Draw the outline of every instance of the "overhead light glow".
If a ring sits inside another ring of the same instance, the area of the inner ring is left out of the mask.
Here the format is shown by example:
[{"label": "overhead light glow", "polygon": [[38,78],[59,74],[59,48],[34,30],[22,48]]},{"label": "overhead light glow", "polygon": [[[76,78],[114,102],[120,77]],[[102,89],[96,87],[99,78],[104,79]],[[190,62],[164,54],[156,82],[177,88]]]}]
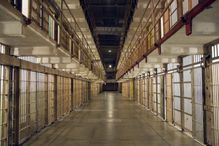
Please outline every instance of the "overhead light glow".
[{"label": "overhead light glow", "polygon": [[108,50],[109,53],[113,52],[111,51],[113,50]]},{"label": "overhead light glow", "polygon": [[112,68],[112,65],[109,65],[109,68]]}]

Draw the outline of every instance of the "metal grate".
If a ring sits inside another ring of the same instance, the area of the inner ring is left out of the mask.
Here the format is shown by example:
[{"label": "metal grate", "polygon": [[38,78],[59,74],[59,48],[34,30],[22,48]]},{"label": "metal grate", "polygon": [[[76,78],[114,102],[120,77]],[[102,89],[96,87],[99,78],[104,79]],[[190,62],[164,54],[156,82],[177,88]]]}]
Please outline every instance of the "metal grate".
[{"label": "metal grate", "polygon": [[8,144],[8,110],[8,101],[9,83],[9,71],[7,67],[0,65],[0,145],[3,146],[7,146]]},{"label": "metal grate", "polygon": [[51,109],[50,106],[47,106],[48,98],[47,79],[47,75],[42,73],[38,73],[30,71],[24,70],[20,70],[20,83],[19,114],[19,143],[23,142],[37,131],[39,131],[46,126],[47,118],[47,108]]},{"label": "metal grate", "polygon": [[180,82],[180,74],[178,72],[174,72],[176,73],[173,73],[173,78],[172,82],[173,88],[173,99],[174,103],[173,101],[174,110],[173,114],[174,124],[177,126],[179,126],[179,128],[182,128],[181,117],[181,95],[180,91],[181,93]]},{"label": "metal grate", "polygon": [[47,75],[42,73],[37,73],[37,129],[40,130],[46,126],[47,105],[48,95],[47,91],[48,89],[47,79]]},{"label": "metal grate", "polygon": [[192,91],[193,93],[192,84],[192,70],[193,56],[187,56],[183,58],[183,66],[189,66],[183,68],[188,70],[183,70],[182,75],[183,75],[182,84],[183,91],[181,96],[182,100],[183,103],[181,103],[183,107],[182,111],[183,117],[183,125],[184,131],[190,133],[188,134],[192,134],[192,106],[193,108],[192,101]]},{"label": "metal grate", "polygon": [[158,115],[162,118],[164,119],[164,99],[163,88],[162,90],[163,86],[163,76],[159,76],[161,75],[157,76],[157,99],[158,101],[157,102],[158,106],[157,104],[158,108]]},{"label": "metal grate", "polygon": [[[74,89],[74,93],[72,94],[74,94],[73,98],[74,108],[77,108],[78,106],[78,102],[77,95],[78,91],[77,88],[78,90],[77,83],[78,82],[77,79],[73,79],[75,80],[73,81],[74,83],[74,87],[73,85]],[[98,89],[94,87],[94,90],[96,90]]]},{"label": "metal grate", "polygon": [[152,78],[149,78],[149,109],[153,110],[152,109],[153,107],[153,82]]},{"label": "metal grate", "polygon": [[63,106],[64,108],[64,114],[69,114],[71,110],[71,80],[68,78],[64,78],[64,80],[63,87],[64,85],[63,90],[63,97],[62,97],[64,100]]},{"label": "metal grate", "polygon": [[136,89],[136,93],[137,103],[141,102],[140,101],[139,96],[140,96],[139,91],[140,93],[139,88],[139,79],[136,79],[136,87],[135,85]]},{"label": "metal grate", "polygon": [[19,142],[21,143],[25,140],[30,136],[29,133],[29,117],[30,119],[29,115],[30,111],[29,102],[29,86],[29,72],[26,70],[20,70],[20,89],[19,106]]},{"label": "metal grate", "polygon": [[197,139],[199,141],[204,143],[204,133],[203,118],[204,120],[203,113],[204,115],[203,108],[203,83],[202,72],[202,68],[201,67],[193,69],[193,97],[194,95],[193,102],[194,103],[193,106],[194,106],[193,109],[194,109],[193,114],[193,137]]},{"label": "metal grate", "polygon": [[147,76],[145,79],[145,105],[148,110],[149,106],[149,98],[148,100],[149,96],[149,85],[148,80],[149,80]]},{"label": "metal grate", "polygon": [[143,86],[144,86],[142,78],[139,78],[139,104],[143,104],[143,99],[144,95],[143,92],[144,94],[143,90]]},{"label": "metal grate", "polygon": [[52,124],[50,123],[54,122],[55,118],[55,110],[54,112],[55,108],[55,82],[54,84],[55,79],[54,75],[48,75],[48,124]]},{"label": "metal grate", "polygon": [[172,124],[173,120],[173,103],[172,88],[172,74],[167,74],[166,77],[166,118],[168,123]]},{"label": "metal grate", "polygon": [[31,70],[30,74],[29,83],[30,87],[29,90],[30,88],[29,92],[30,104],[30,133],[32,134],[36,132],[37,130],[37,102],[36,104],[37,100],[37,95],[36,97],[37,93],[36,94],[37,90],[37,82],[36,77],[37,73],[36,72],[32,72]]},{"label": "metal grate", "polygon": [[64,100],[63,102],[63,85],[62,87],[63,83],[63,77],[58,76],[57,79],[57,118],[61,118],[64,114],[63,105]]},{"label": "metal grate", "polygon": [[156,77],[153,77],[152,79],[153,83],[153,87],[152,85],[153,91],[153,102],[152,111],[155,113],[159,112],[157,110],[157,82],[156,84],[157,80],[156,82]]}]

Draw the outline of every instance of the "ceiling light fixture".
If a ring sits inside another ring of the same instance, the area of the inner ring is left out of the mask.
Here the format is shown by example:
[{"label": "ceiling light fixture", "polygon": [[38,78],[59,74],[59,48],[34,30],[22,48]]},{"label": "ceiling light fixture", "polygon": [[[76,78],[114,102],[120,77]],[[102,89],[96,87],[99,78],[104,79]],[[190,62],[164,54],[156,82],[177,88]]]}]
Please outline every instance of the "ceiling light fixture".
[{"label": "ceiling light fixture", "polygon": [[113,52],[111,51],[113,50],[108,50],[109,53]]},{"label": "ceiling light fixture", "polygon": [[112,65],[109,65],[109,68],[112,68]]}]

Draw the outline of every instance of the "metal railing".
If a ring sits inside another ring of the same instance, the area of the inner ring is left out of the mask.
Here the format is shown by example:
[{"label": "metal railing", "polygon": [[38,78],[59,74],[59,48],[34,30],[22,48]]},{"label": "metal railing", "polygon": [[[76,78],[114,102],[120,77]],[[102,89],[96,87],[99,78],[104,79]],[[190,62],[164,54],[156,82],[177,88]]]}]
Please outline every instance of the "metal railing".
[{"label": "metal railing", "polygon": [[198,3],[194,1],[190,0],[186,3],[181,0],[171,0],[167,1],[163,0],[149,0],[145,9],[144,13],[136,30],[128,46],[124,52],[123,52],[118,65],[117,79],[123,76],[126,72],[132,68],[144,58],[154,50],[158,48],[160,48],[161,42],[161,40],[165,38],[166,36],[171,30],[178,22],[182,21],[182,17],[194,8]]},{"label": "metal railing", "polygon": [[[87,68],[91,69],[98,77],[103,77],[103,75],[96,74],[96,70],[102,70],[103,67],[94,60],[98,60],[90,47],[86,38],[77,22],[68,5],[65,0],[58,1],[61,2],[57,4],[55,0],[46,1],[40,0],[14,0],[10,0],[11,4],[25,16],[29,20],[31,24],[35,24],[38,27],[47,35],[56,42],[58,47],[60,47],[70,54],[72,58],[73,57],[78,59],[80,63],[84,64]],[[23,6],[25,2],[28,6],[29,10],[28,9],[29,14],[23,14],[22,6]],[[91,66],[95,66],[93,70]],[[94,65],[91,63],[97,63]]]}]

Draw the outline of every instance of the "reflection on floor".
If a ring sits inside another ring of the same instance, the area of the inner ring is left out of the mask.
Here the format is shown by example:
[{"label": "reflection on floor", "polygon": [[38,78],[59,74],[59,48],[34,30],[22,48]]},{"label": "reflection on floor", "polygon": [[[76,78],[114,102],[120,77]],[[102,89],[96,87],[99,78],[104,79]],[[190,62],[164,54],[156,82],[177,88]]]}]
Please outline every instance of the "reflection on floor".
[{"label": "reflection on floor", "polygon": [[201,146],[191,138],[183,134],[151,114],[151,113],[145,110],[138,106],[133,102],[129,101],[124,98],[122,98],[120,94],[112,92],[106,92],[101,94],[97,97],[93,99],[91,103],[82,109],[74,112],[64,119],[56,123],[42,131],[39,135],[32,137],[28,142],[23,145],[27,146]]}]

